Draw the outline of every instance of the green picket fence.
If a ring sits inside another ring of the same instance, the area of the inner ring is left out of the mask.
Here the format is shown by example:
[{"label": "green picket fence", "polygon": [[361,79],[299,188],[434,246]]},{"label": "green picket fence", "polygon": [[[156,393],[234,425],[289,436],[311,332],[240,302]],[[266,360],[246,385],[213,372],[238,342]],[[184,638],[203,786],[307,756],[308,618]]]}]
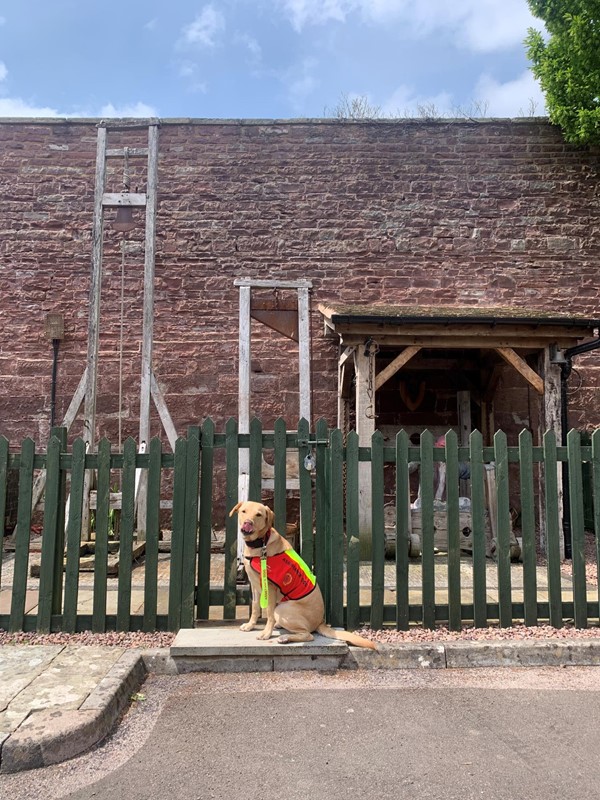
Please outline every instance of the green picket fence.
[{"label": "green picket fence", "polygon": [[[480,433],[472,433],[468,447],[459,447],[454,432],[447,435],[445,448],[435,448],[433,435],[425,430],[416,448],[402,431],[390,447],[377,431],[368,447],[360,447],[355,431],[345,437],[321,420],[312,432],[304,419],[293,433],[278,419],[272,432],[264,432],[259,420],[252,420],[249,434],[239,434],[236,420],[229,420],[220,434],[210,419],[178,439],[174,453],[164,452],[159,439],[152,440],[148,452],[139,453],[132,439],[116,454],[107,440],[101,440],[96,453],[87,453],[82,439],[66,447],[66,431],[56,428],[45,453],[36,453],[34,442],[26,438],[18,452],[11,452],[7,440],[0,437],[0,519],[5,519],[10,474],[18,470],[18,509],[15,533],[3,539],[3,568],[0,580],[0,628],[11,630],[176,630],[209,619],[235,620],[247,614],[248,587],[237,582],[237,522],[226,513],[238,500],[240,450],[249,456],[249,499],[262,499],[262,466],[265,453],[273,463],[274,483],[271,500],[277,526],[282,533],[292,510],[299,523],[301,555],[317,572],[330,624],[355,628],[366,622],[373,627],[448,624],[451,629],[474,625],[550,622],[555,628],[572,618],[580,628],[599,618],[598,589],[586,584],[584,479],[591,488],[594,531],[600,530],[600,430],[583,446],[579,432],[569,432],[567,447],[558,447],[554,435],[547,433],[541,446],[534,447],[529,432],[521,432],[518,447],[508,447],[505,433],[497,432],[493,447],[483,447]],[[562,521],[559,516],[558,473],[563,461],[568,463],[573,576],[565,576],[561,563]],[[80,571],[88,532],[82,530],[86,474],[95,476],[96,496],[93,573]],[[435,543],[434,474],[438,463],[445,461],[447,546],[441,552]],[[35,577],[30,570],[36,558],[31,540],[33,484],[41,469],[46,475],[40,556]],[[467,556],[461,547],[459,484],[459,464],[469,464],[472,552]],[[420,464],[420,558],[411,557],[410,464]],[[485,468],[493,463],[496,491],[494,560],[487,557]],[[120,487],[119,566],[116,578],[109,574],[112,522],[111,491],[116,481]],[[511,563],[511,498],[518,497],[522,561]],[[145,519],[136,523],[136,476],[141,471],[147,475],[148,497]],[[298,484],[292,494],[287,489],[286,470],[290,451],[298,456]],[[144,559],[138,564],[125,557],[136,545],[136,527],[145,529]],[[371,512],[366,530],[359,498],[367,469]],[[393,558],[388,551],[390,495],[393,509]],[[161,547],[161,529],[170,529],[170,551]],[[538,541],[540,524],[546,537],[541,552]],[[215,528],[224,533],[215,548]],[[160,500],[169,495],[168,511]],[[306,469],[308,455],[315,468]]]}]

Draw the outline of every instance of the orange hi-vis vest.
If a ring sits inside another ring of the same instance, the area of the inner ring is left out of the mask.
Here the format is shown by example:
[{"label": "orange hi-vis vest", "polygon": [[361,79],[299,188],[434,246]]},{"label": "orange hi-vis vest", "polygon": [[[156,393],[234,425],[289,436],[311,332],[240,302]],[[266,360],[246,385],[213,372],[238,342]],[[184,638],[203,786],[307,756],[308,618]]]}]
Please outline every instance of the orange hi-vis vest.
[{"label": "orange hi-vis vest", "polygon": [[[312,592],[316,585],[316,578],[302,558],[293,550],[287,550],[282,553],[267,557],[267,574],[269,581],[278,587],[284,596],[281,601],[302,599]],[[261,569],[261,559],[259,555],[248,559],[253,570],[260,575]]]}]

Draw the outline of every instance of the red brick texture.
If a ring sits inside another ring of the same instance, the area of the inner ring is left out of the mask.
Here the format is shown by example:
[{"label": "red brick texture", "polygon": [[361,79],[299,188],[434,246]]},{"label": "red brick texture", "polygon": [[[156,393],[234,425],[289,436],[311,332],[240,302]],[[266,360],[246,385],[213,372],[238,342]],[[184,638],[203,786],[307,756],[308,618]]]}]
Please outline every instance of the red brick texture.
[{"label": "red brick texture", "polygon": [[[237,416],[238,277],[312,280],[313,414],[336,424],[337,344],[325,338],[316,304],[333,302],[515,307],[598,317],[600,151],[567,146],[558,130],[542,120],[484,121],[331,122],[326,120],[278,122],[238,121],[165,121],[160,128],[156,264],[154,369],[179,433],[211,415],[220,427],[228,416]],[[20,121],[0,121],[0,431],[15,444],[28,434],[41,443],[48,433],[52,347],[44,336],[44,318],[52,310],[65,314],[65,336],[59,351],[57,418],[63,417],[85,366],[97,125],[94,121]],[[106,212],[97,431],[116,442],[117,420],[121,412],[124,436],[137,434],[143,263],[143,226],[128,234],[121,315],[121,238],[110,227],[111,211]],[[278,415],[294,427],[298,413],[295,345],[253,322],[253,411],[270,427]],[[571,396],[572,425],[600,425],[600,351],[577,361]],[[109,135],[109,145],[145,146],[146,130]],[[520,426],[510,402],[498,404],[499,421]],[[120,319],[123,323],[122,410],[118,403]],[[132,166],[132,190],[145,190],[145,170]],[[121,190],[119,166],[111,159],[110,191]],[[161,432],[157,416],[153,413],[153,435]],[[71,433],[81,434],[80,420]]]}]

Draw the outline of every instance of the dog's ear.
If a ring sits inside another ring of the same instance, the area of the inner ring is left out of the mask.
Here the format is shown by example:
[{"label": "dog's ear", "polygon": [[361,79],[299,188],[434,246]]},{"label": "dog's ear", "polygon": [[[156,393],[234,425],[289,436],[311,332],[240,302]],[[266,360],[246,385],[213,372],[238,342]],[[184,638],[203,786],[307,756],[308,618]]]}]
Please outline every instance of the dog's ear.
[{"label": "dog's ear", "polygon": [[232,517],[239,509],[242,505],[243,504],[242,502],[238,502],[231,510],[229,514],[230,517]]},{"label": "dog's ear", "polygon": [[266,511],[266,517],[267,527],[270,528],[273,526],[274,520],[274,513],[269,506],[264,506]]}]

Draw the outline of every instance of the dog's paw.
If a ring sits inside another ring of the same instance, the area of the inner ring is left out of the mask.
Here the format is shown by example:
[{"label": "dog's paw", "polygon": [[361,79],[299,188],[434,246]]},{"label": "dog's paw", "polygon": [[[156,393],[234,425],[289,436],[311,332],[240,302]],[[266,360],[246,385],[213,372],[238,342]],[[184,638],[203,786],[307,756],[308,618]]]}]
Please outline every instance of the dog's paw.
[{"label": "dog's paw", "polygon": [[289,635],[285,634],[282,634],[284,635],[280,635],[277,639],[277,642],[281,644],[288,644],[290,641]]},{"label": "dog's paw", "polygon": [[263,631],[263,632],[259,634],[256,638],[260,640],[267,640],[271,638],[271,633],[269,632]]},{"label": "dog's paw", "polygon": [[245,623],[240,626],[240,630],[243,631],[247,632],[253,630],[255,626],[254,625],[254,624],[250,622],[246,622],[248,623]]}]

